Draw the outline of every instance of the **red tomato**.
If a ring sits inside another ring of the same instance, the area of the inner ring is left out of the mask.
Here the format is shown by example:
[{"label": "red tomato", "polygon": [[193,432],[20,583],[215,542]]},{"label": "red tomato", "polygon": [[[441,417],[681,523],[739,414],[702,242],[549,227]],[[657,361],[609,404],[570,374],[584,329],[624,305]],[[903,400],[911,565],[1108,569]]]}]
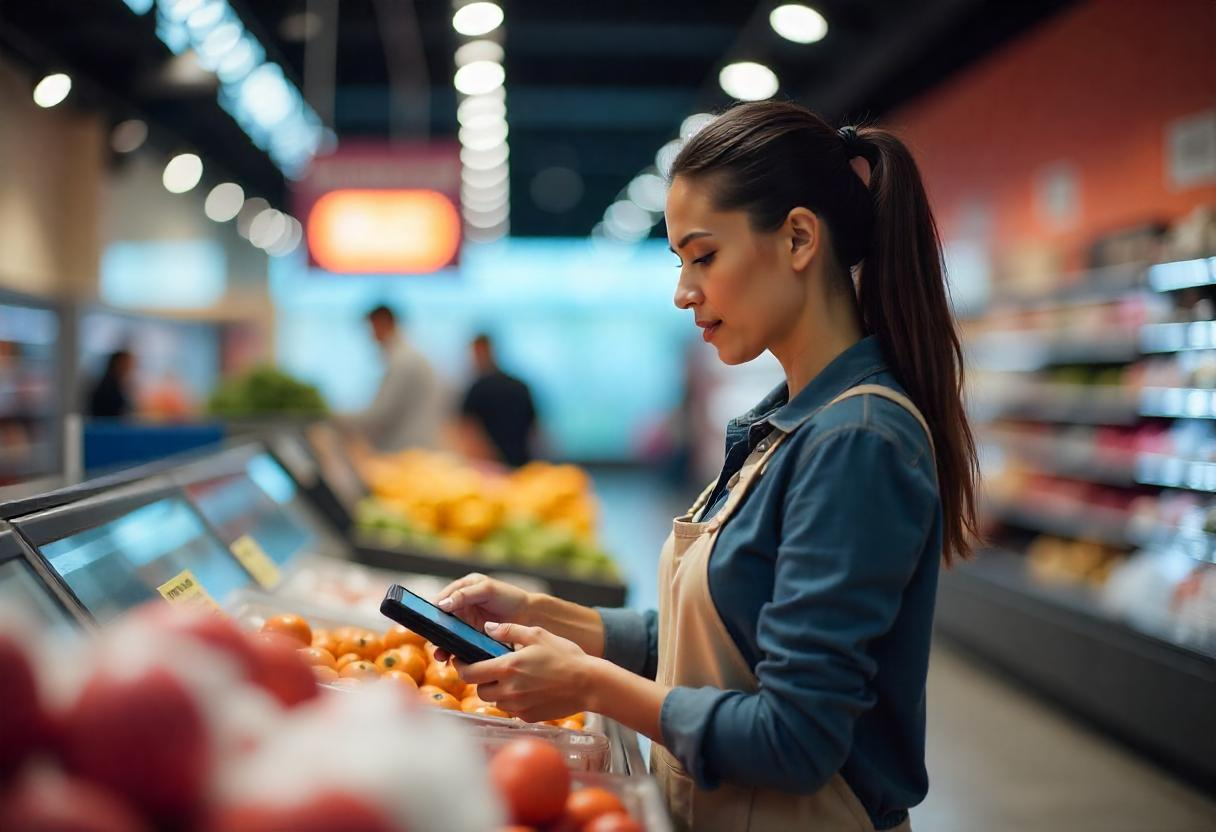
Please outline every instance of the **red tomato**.
[{"label": "red tomato", "polygon": [[298,653],[299,645],[294,639],[271,633],[258,633],[251,641],[257,662],[256,669],[252,681],[270,693],[285,706],[292,707],[318,696],[317,679],[311,668]]},{"label": "red tomato", "polygon": [[623,812],[613,812],[596,817],[592,822],[583,828],[583,832],[645,832],[644,827],[629,815]]},{"label": "red tomato", "polygon": [[190,608],[157,603],[143,605],[132,613],[131,620],[171,633],[180,633],[198,641],[207,647],[222,653],[238,663],[243,671],[251,677],[255,671],[257,659],[245,633],[227,616]]},{"label": "red tomato", "polygon": [[0,781],[16,771],[32,752],[45,742],[48,726],[40,703],[34,670],[25,650],[16,640],[7,635],[0,634],[0,704],[0,766]]},{"label": "red tomato", "polygon": [[85,685],[77,702],[65,714],[59,740],[62,760],[69,771],[106,788],[157,819],[182,824],[199,808],[211,773],[213,751],[201,708],[179,679],[166,670],[154,668],[139,676],[116,675],[103,671],[94,675]]},{"label": "red tomato", "polygon": [[151,828],[131,808],[114,795],[86,781],[57,774],[43,773],[42,775],[25,779],[0,799],[0,829],[27,832],[147,832]]},{"label": "red tomato", "polygon": [[524,739],[511,742],[496,754],[490,764],[490,778],[505,800],[513,822],[540,826],[554,821],[562,815],[570,792],[571,776],[562,754],[551,744],[536,739]]},{"label": "red tomato", "polygon": [[599,816],[615,812],[625,812],[625,807],[617,796],[604,788],[589,787],[573,791],[567,801],[565,809],[566,817],[574,822],[575,828],[580,829]]},{"label": "red tomato", "polygon": [[396,826],[388,821],[381,812],[360,799],[348,794],[330,792],[313,797],[305,802],[291,806],[245,806],[228,808],[218,813],[204,826],[203,832],[316,832],[395,832]]}]

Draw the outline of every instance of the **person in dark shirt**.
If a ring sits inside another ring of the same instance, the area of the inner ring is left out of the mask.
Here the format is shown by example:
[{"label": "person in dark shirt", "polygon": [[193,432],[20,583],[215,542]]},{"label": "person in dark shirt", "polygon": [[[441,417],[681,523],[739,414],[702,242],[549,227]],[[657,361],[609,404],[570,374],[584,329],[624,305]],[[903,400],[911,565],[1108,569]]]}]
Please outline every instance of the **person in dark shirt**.
[{"label": "person in dark shirt", "polygon": [[130,416],[133,410],[132,397],[130,391],[135,365],[133,353],[126,349],[119,349],[109,356],[104,373],[97,382],[90,393],[88,403],[88,416],[97,419],[121,419]]},{"label": "person in dark shirt", "polygon": [[475,449],[479,446],[490,453],[473,451],[474,456],[495,456],[508,465],[516,468],[531,460],[531,437],[536,421],[536,414],[530,390],[524,382],[507,374],[498,366],[490,338],[484,334],[478,334],[471,344],[476,377],[464,397],[461,409],[466,435],[471,440],[467,443]]}]

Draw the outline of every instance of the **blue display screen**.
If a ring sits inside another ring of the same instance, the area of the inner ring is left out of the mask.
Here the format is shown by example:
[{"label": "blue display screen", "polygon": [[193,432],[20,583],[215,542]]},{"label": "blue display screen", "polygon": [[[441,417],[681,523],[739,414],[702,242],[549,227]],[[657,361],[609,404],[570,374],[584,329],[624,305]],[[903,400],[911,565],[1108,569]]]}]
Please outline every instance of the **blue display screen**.
[{"label": "blue display screen", "polygon": [[128,609],[146,601],[160,598],[158,588],[185,570],[190,570],[214,600],[222,604],[228,595],[251,584],[251,578],[222,543],[209,533],[198,516],[183,498],[171,497],[145,505],[119,518],[41,546],[40,551],[99,623],[106,623]]},{"label": "blue display screen", "polygon": [[316,537],[310,523],[302,516],[296,503],[297,491],[295,483],[276,461],[266,453],[250,458],[245,471],[187,485],[185,490],[207,521],[216,529],[223,540],[230,544],[243,536],[252,536],[277,565],[283,566],[299,555],[315,546]]},{"label": "blue display screen", "polygon": [[511,652],[509,647],[491,638],[457,617],[441,610],[426,600],[403,588],[397,603],[422,616],[432,623],[477,646],[493,657],[499,657]]}]

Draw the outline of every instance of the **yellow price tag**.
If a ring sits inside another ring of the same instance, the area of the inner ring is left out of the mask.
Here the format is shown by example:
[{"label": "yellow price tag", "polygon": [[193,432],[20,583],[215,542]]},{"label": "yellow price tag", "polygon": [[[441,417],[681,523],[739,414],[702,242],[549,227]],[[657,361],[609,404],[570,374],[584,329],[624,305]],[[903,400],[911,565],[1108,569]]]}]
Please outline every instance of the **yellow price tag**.
[{"label": "yellow price tag", "polygon": [[190,570],[185,570],[158,587],[158,591],[169,603],[201,607],[216,612],[221,612],[220,607]]},{"label": "yellow price tag", "polygon": [[234,555],[242,565],[262,587],[268,590],[272,590],[279,584],[281,577],[278,567],[252,536],[246,535],[239,538],[232,543],[230,549]]}]

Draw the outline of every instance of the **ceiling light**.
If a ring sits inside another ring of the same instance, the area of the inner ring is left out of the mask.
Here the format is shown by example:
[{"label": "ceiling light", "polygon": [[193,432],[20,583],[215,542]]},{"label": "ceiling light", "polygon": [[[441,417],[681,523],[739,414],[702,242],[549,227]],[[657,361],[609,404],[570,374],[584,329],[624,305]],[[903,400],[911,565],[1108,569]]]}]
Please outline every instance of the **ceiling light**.
[{"label": "ceiling light", "polygon": [[669,178],[672,165],[683,146],[683,142],[678,139],[669,142],[662,146],[656,154],[655,163],[660,175],[665,178]]},{"label": "ceiling light", "polygon": [[679,134],[681,139],[686,141],[714,120],[715,116],[708,113],[696,113],[687,117],[681,124]]},{"label": "ceiling light", "polygon": [[455,66],[461,67],[477,61],[489,61],[501,64],[504,60],[505,54],[502,46],[490,40],[476,40],[464,44],[457,49],[454,56]]},{"label": "ceiling light", "polygon": [[493,61],[475,61],[457,69],[454,79],[454,84],[457,90],[466,95],[481,95],[502,87],[505,80],[505,72],[501,64]]},{"label": "ceiling light", "polygon": [[264,199],[259,197],[253,197],[246,200],[237,217],[237,231],[242,236],[248,239],[253,220],[265,210],[270,207],[268,202]]},{"label": "ceiling light", "polygon": [[36,86],[33,92],[33,100],[41,108],[51,108],[64,101],[70,92],[72,85],[71,77],[61,72],[44,77]]},{"label": "ceiling light", "polygon": [[303,225],[296,219],[288,215],[284,215],[286,222],[286,229],[279,239],[266,248],[267,253],[278,258],[284,256],[298,248],[303,239]]},{"label": "ceiling light", "polygon": [[464,127],[459,130],[459,141],[463,147],[476,151],[483,151],[490,150],[499,146],[506,142],[508,134],[508,129],[506,123],[501,121],[483,128]]},{"label": "ceiling light", "polygon": [[629,201],[619,201],[612,204],[605,212],[605,222],[607,226],[617,228],[626,233],[641,234],[648,233],[654,224],[654,219],[650,212]]},{"label": "ceiling light", "polygon": [[824,17],[815,9],[799,4],[787,4],[775,8],[770,15],[770,25],[777,34],[794,43],[807,44],[818,42],[826,36],[828,29],[828,24]]},{"label": "ceiling light", "polygon": [[667,183],[662,177],[652,173],[644,173],[637,176],[629,185],[627,189],[628,197],[632,202],[648,212],[659,213],[663,211],[665,207],[667,191]]},{"label": "ceiling light", "polygon": [[502,24],[504,17],[502,9],[496,4],[492,2],[473,2],[462,7],[455,12],[452,19],[452,26],[459,34],[470,37],[478,37],[492,32]]},{"label": "ceiling light", "polygon": [[738,62],[727,65],[720,71],[719,80],[721,88],[733,98],[745,101],[756,101],[770,98],[777,92],[779,85],[777,77],[773,71],[764,65],[753,62]]},{"label": "ceiling light", "polygon": [[465,223],[474,228],[483,229],[493,228],[504,222],[509,217],[509,206],[505,202],[499,206],[485,211],[473,209],[465,209],[463,213]]},{"label": "ceiling light", "polygon": [[461,176],[462,184],[475,188],[488,188],[496,186],[509,179],[509,167],[504,163],[494,167],[480,170],[462,166]]},{"label": "ceiling light", "polygon": [[200,182],[203,172],[202,160],[197,155],[190,153],[174,156],[165,167],[162,178],[164,186],[169,192],[177,194],[185,193],[193,189]]},{"label": "ceiling light", "polygon": [[460,191],[462,204],[469,204],[473,203],[482,204],[496,204],[509,197],[509,181],[505,179],[491,187],[476,187],[463,184]]},{"label": "ceiling light", "polygon": [[262,249],[266,249],[279,241],[289,228],[286,215],[276,209],[268,208],[257,214],[250,225],[249,240],[255,246]]},{"label": "ceiling light", "polygon": [[487,113],[480,113],[468,117],[465,121],[461,122],[463,130],[474,132],[495,132],[499,130],[505,131],[508,129],[505,114]]},{"label": "ceiling light", "polygon": [[217,185],[210,192],[205,200],[204,210],[207,217],[216,222],[227,222],[237,217],[244,203],[244,193],[242,188],[237,184],[229,182]]},{"label": "ceiling light", "polygon": [[457,118],[460,124],[464,125],[477,118],[492,116],[499,118],[505,118],[506,112],[504,88],[500,87],[496,90],[486,94],[465,98],[459,105],[457,111]]},{"label": "ceiling light", "polygon": [[474,170],[485,171],[497,168],[504,164],[509,157],[509,144],[503,143],[492,149],[483,151],[479,151],[468,148],[463,148],[460,153],[461,164]]},{"label": "ceiling light", "polygon": [[147,125],[143,121],[136,119],[130,119],[115,125],[111,134],[111,148],[118,153],[130,153],[142,146],[147,139],[148,131]]},{"label": "ceiling light", "polygon": [[190,14],[186,22],[189,27],[202,30],[208,29],[214,26],[222,20],[227,10],[226,4],[219,2],[213,2],[207,5],[203,5]]}]

